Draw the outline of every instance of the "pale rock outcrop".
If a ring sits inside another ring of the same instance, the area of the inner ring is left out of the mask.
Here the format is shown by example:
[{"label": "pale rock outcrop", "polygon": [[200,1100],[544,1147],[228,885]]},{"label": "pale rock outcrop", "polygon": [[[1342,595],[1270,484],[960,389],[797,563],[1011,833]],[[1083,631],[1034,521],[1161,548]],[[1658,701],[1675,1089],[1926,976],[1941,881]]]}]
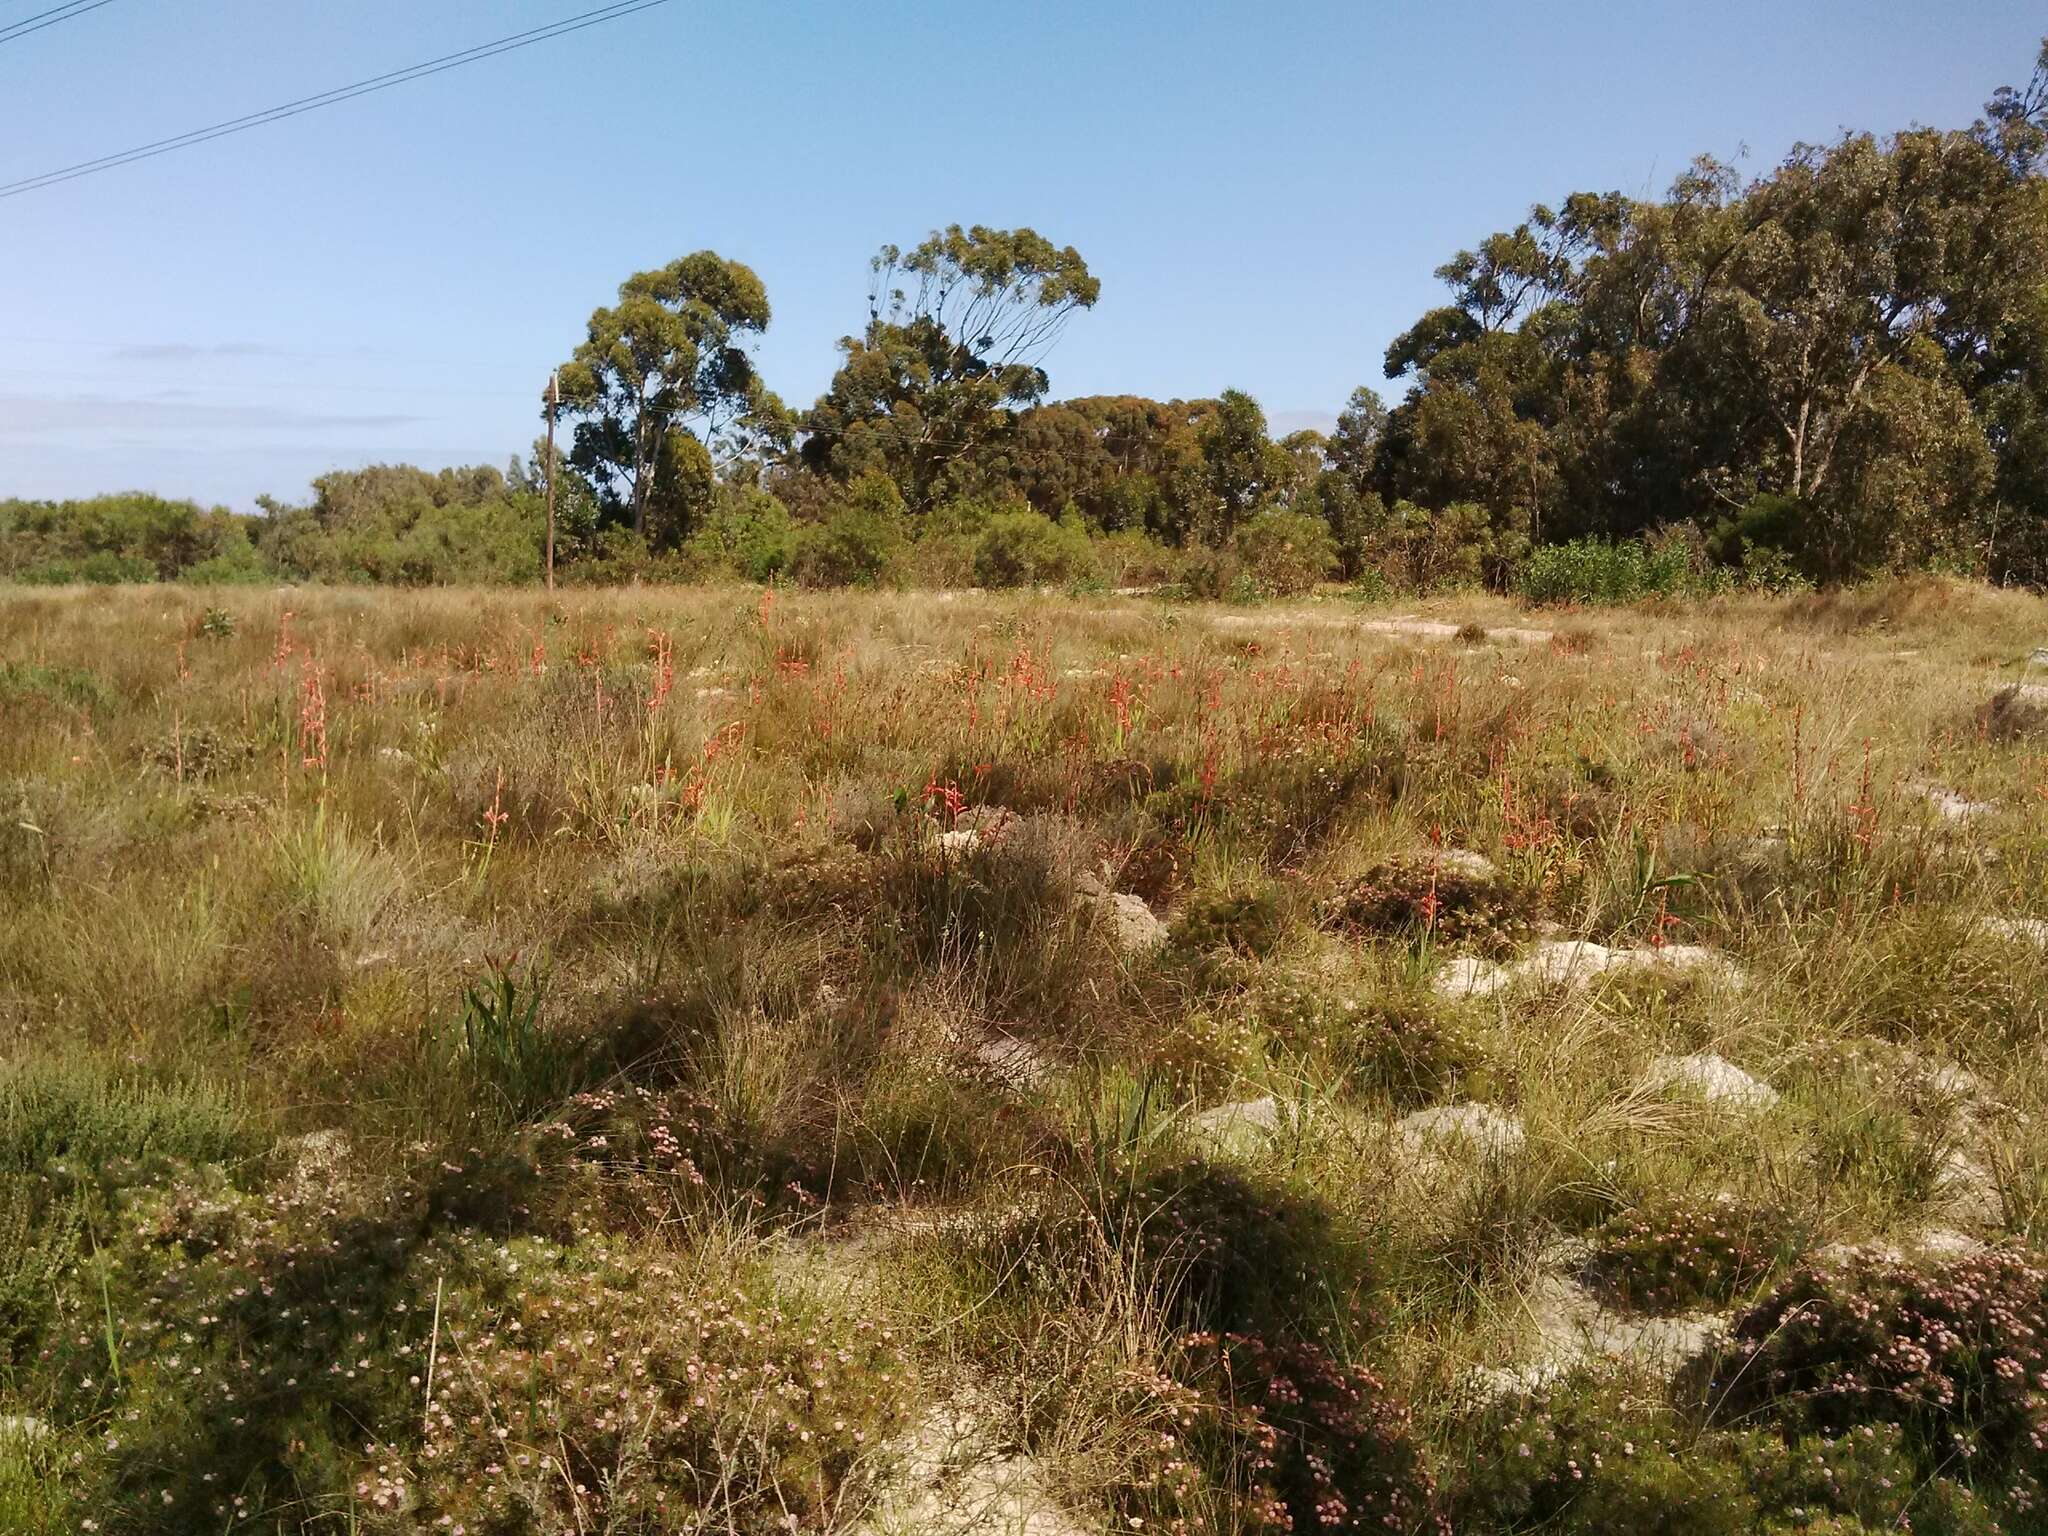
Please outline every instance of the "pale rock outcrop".
[{"label": "pale rock outcrop", "polygon": [[1759,1112],[1777,1104],[1779,1097],[1777,1090],[1714,1053],[1699,1053],[1681,1056],[1660,1056],[1650,1064],[1644,1086],[1664,1094],[1698,1098],[1715,1107],[1738,1112]]},{"label": "pale rock outcrop", "polygon": [[1973,927],[1974,931],[1985,938],[2008,943],[2024,943],[2048,949],[2048,922],[2040,919],[1987,916],[1977,920]]},{"label": "pale rock outcrop", "polygon": [[858,1527],[864,1536],[1088,1536],[1089,1529],[1066,1514],[1050,1496],[1039,1460],[1009,1447],[993,1427],[991,1415],[969,1400],[935,1404],[917,1423],[901,1448],[901,1471],[872,1514]]},{"label": "pale rock outcrop", "polygon": [[1639,1315],[1610,1306],[1579,1279],[1589,1253],[1583,1241],[1569,1240],[1554,1245],[1544,1257],[1543,1273],[1523,1302],[1536,1337],[1533,1352],[1507,1365],[1476,1369],[1466,1378],[1466,1396],[1476,1406],[1511,1396],[1534,1394],[1581,1366],[1604,1363],[1669,1379],[1689,1361],[1724,1337],[1731,1319],[1727,1313],[1699,1311],[1671,1317]]},{"label": "pale rock outcrop", "polygon": [[1438,1156],[1451,1151],[1466,1150],[1490,1157],[1508,1157],[1520,1152],[1526,1143],[1526,1134],[1519,1119],[1491,1105],[1474,1101],[1419,1110],[1395,1122],[1395,1134],[1410,1152]]},{"label": "pale rock outcrop", "polygon": [[1585,987],[1604,975],[1635,974],[1674,978],[1702,973],[1733,987],[1742,985],[1742,975],[1732,963],[1705,946],[1677,944],[1638,948],[1613,948],[1586,940],[1543,940],[1517,961],[1499,964],[1472,957],[1456,957],[1439,972],[1432,989],[1445,998],[1486,997],[1524,987]]},{"label": "pale rock outcrop", "polygon": [[1043,1050],[1032,1041],[1014,1035],[990,1035],[979,1040],[971,1048],[972,1059],[981,1074],[1006,1087],[1024,1089],[1036,1086],[1046,1081],[1053,1073],[1053,1063]]},{"label": "pale rock outcrop", "polygon": [[1996,814],[1998,806],[1988,803],[1975,801],[1938,785],[1913,785],[1913,792],[1929,804],[1941,820],[1951,823],[1965,823]]},{"label": "pale rock outcrop", "polygon": [[1168,925],[1157,916],[1143,899],[1135,894],[1113,891],[1097,875],[1083,874],[1077,883],[1077,895],[1082,903],[1093,910],[1108,923],[1119,950],[1129,958],[1137,959],[1149,957],[1165,946],[1169,935]]},{"label": "pale rock outcrop", "polygon": [[1273,1096],[1267,1095],[1257,1099],[1223,1104],[1193,1115],[1188,1122],[1192,1138],[1222,1150],[1241,1152],[1254,1150],[1279,1130],[1283,1120],[1281,1106]]}]

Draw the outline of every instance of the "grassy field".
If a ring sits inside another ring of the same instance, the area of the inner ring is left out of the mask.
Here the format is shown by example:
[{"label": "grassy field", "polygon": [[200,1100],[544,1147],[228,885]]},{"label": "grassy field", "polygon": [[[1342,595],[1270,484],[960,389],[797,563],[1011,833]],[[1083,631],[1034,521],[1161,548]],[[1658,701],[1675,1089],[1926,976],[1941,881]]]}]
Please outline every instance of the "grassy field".
[{"label": "grassy field", "polygon": [[1555,613],[1473,600],[1230,610],[1129,599],[761,592],[13,591],[0,601],[0,1530],[605,1532],[1940,1531],[2048,1530],[2048,664],[2048,603],[1927,580],[1826,596]]}]

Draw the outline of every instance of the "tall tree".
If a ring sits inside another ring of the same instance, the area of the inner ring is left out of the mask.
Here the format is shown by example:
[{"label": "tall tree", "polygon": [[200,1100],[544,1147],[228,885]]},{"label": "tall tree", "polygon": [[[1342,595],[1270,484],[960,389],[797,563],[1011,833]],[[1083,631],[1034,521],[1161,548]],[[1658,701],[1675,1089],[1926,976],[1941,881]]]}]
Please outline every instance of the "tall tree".
[{"label": "tall tree", "polygon": [[1218,398],[1215,412],[1201,425],[1199,441],[1215,523],[1216,543],[1228,543],[1238,526],[1256,510],[1272,483],[1273,464],[1269,456],[1270,445],[1266,417],[1255,399],[1243,391],[1228,388]]},{"label": "tall tree", "polygon": [[1418,381],[1380,435],[1374,478],[1381,493],[1437,509],[1473,503],[1487,508],[1496,534],[1628,533],[1682,517],[1712,524],[1766,495],[1815,575],[1834,576],[1943,551],[2040,548],[2027,529],[2046,516],[2037,464],[2048,402],[2038,391],[2048,353],[2048,53],[2028,88],[2000,91],[1971,130],[1847,135],[1829,146],[1803,146],[1746,188],[1725,166],[1701,160],[1658,202],[1581,192],[1441,267],[1454,302],[1426,314],[1388,350],[1388,374]]},{"label": "tall tree", "polygon": [[770,308],[763,284],[750,267],[702,250],[656,269],[635,273],[620,286],[618,304],[593,312],[586,339],[559,373],[563,404],[579,420],[569,460],[597,486],[616,516],[629,516],[636,533],[648,534],[651,507],[666,511],[676,537],[687,532],[687,508],[708,483],[710,463],[747,450],[758,436],[784,432],[782,408],[758,377],[748,347],[769,325]]},{"label": "tall tree", "polygon": [[868,323],[862,336],[842,339],[843,362],[826,391],[803,420],[802,461],[841,480],[878,468],[895,479],[912,509],[923,510],[944,491],[949,471],[1011,422],[1011,412],[1042,399],[1049,385],[1042,363],[1074,312],[1094,305],[1101,286],[1073,247],[1058,248],[1029,228],[1006,230],[953,225],[909,251],[887,245],[872,261]]}]

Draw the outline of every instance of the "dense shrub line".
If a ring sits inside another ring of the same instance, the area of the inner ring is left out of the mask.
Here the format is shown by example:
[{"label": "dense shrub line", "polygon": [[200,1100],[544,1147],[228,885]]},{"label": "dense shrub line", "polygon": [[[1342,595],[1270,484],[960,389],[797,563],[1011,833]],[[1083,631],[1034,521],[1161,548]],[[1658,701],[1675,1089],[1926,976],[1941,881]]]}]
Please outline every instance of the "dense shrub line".
[{"label": "dense shrub line", "polygon": [[[1397,505],[1374,536],[1345,545],[1322,515],[1275,506],[1246,519],[1221,545],[1175,546],[1141,530],[1104,531],[1073,511],[1050,518],[1019,499],[965,497],[914,518],[887,477],[873,474],[853,481],[806,520],[758,487],[716,486],[691,536],[664,549],[623,527],[570,522],[558,527],[558,579],[574,585],[719,581],[786,582],[805,587],[1146,589],[1198,599],[1246,602],[1297,596],[1342,579],[1364,597],[1508,584],[1535,604],[1621,602],[1798,583],[1790,569],[1753,562],[1746,568],[1715,565],[1698,540],[1578,541],[1537,547],[1518,560],[1490,554],[1456,515]],[[484,467],[432,473],[400,465],[322,476],[308,506],[269,505],[249,516],[138,493],[62,502],[0,501],[0,579],[32,585],[176,582],[205,585],[307,582],[412,586],[532,584],[543,575],[544,501],[515,465],[510,476]]]}]

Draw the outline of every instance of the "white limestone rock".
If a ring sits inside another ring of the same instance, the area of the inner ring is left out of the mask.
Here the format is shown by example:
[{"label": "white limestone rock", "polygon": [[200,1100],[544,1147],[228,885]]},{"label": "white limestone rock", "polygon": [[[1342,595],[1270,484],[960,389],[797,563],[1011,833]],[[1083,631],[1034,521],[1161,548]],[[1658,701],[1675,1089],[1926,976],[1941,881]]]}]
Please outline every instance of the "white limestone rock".
[{"label": "white limestone rock", "polygon": [[1973,928],[1976,933],[1991,940],[2009,943],[2025,943],[2041,948],[2048,948],[2048,922],[2040,919],[1990,916],[1978,919]]},{"label": "white limestone rock", "polygon": [[1674,978],[1704,973],[1731,987],[1741,987],[1744,977],[1729,960],[1704,946],[1679,944],[1636,948],[1612,948],[1587,940],[1541,940],[1518,960],[1503,966],[1470,957],[1454,957],[1432,982],[1437,994],[1448,998],[1487,997],[1522,986],[1583,988],[1607,974],[1638,974]]},{"label": "white limestone rock", "polygon": [[1277,1132],[1282,1123],[1282,1108],[1273,1096],[1267,1095],[1257,1099],[1223,1104],[1192,1116],[1189,1122],[1190,1134],[1199,1141],[1226,1150],[1243,1152],[1253,1150]]},{"label": "white limestone rock", "polygon": [[1118,949],[1129,958],[1144,958],[1153,955],[1165,946],[1169,935],[1168,925],[1154,914],[1148,904],[1140,897],[1130,893],[1113,892],[1105,895],[1096,903],[1108,918]]},{"label": "white limestone rock", "polygon": [[1690,1055],[1657,1057],[1650,1065],[1644,1084],[1655,1091],[1698,1098],[1717,1108],[1754,1114],[1772,1107],[1780,1100],[1777,1090],[1714,1053],[1699,1053]]},{"label": "white limestone rock", "polygon": [[1437,1155],[1449,1150],[1470,1149],[1484,1156],[1505,1158],[1520,1152],[1526,1144],[1526,1134],[1519,1119],[1489,1104],[1472,1102],[1421,1109],[1402,1118],[1395,1125],[1396,1135],[1411,1152]]},{"label": "white limestone rock", "polygon": [[1914,792],[1929,804],[1941,820],[1954,824],[1965,823],[1996,814],[1999,807],[1989,803],[1974,801],[1938,785],[1914,785]]}]

